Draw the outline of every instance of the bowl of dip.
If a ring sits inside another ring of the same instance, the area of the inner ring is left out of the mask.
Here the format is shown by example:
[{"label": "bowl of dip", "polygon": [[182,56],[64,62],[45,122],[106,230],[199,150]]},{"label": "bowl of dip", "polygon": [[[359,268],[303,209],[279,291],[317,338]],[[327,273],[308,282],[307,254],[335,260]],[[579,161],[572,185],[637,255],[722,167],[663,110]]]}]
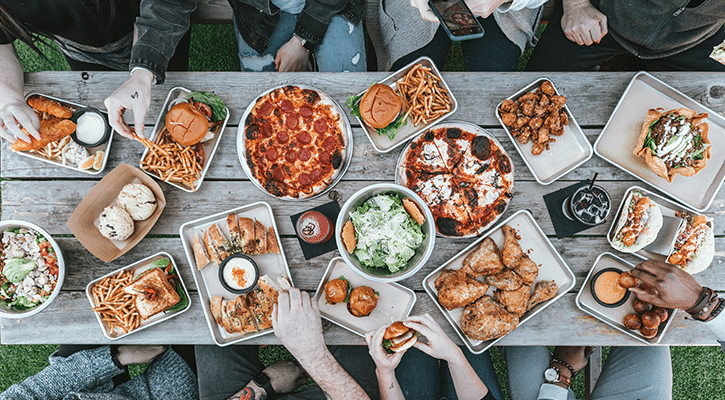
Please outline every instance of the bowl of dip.
[{"label": "bowl of dip", "polygon": [[259,277],[259,273],[258,266],[252,258],[243,254],[234,254],[224,259],[219,268],[219,280],[223,287],[230,292],[237,294],[244,294],[251,291],[255,286]]},{"label": "bowl of dip", "polygon": [[593,277],[590,284],[590,289],[594,299],[602,306],[610,308],[618,307],[624,304],[628,299],[630,292],[618,284],[619,275],[623,272],[616,268],[606,268],[597,272]]},{"label": "bowl of dip", "polygon": [[76,128],[75,132],[71,134],[71,138],[77,143],[85,147],[90,148],[96,147],[101,145],[109,139],[111,132],[111,128],[106,116],[100,110],[90,107],[80,109],[73,114],[71,120],[76,123]]}]

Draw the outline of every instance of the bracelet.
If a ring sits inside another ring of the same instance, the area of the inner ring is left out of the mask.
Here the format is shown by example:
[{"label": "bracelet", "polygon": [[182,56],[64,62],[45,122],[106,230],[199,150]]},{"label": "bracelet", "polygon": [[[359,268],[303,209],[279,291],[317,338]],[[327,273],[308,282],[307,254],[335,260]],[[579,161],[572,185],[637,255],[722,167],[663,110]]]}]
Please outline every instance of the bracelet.
[{"label": "bracelet", "polygon": [[725,306],[725,302],[723,299],[719,299],[718,298],[719,302],[717,306],[710,315],[704,322],[707,322],[713,319],[719,315]]},{"label": "bracelet", "polygon": [[704,286],[698,298],[698,299],[693,306],[685,311],[689,314],[696,314],[706,305],[708,300],[711,296],[712,289]]},{"label": "bracelet", "polygon": [[702,321],[704,315],[709,311],[714,309],[715,303],[718,299],[717,293],[707,287],[708,291],[708,295],[706,300],[702,308],[697,311],[690,314],[694,319]]},{"label": "bracelet", "polygon": [[576,375],[576,373],[572,367],[570,365],[563,361],[552,357],[550,364],[553,363],[557,363],[564,366],[570,371],[571,375],[571,379],[573,380]]}]

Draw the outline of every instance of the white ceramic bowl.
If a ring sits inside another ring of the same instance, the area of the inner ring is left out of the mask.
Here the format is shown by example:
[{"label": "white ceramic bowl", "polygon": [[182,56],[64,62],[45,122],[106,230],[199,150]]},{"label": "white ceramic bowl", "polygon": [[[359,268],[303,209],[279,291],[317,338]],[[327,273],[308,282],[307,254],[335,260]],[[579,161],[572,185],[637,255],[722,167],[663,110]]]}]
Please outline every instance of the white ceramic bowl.
[{"label": "white ceramic bowl", "polygon": [[[370,280],[381,282],[395,282],[412,276],[424,266],[433,251],[436,233],[433,216],[425,202],[413,191],[405,187],[391,183],[381,183],[372,185],[362,189],[351,196],[342,207],[335,225],[335,235],[338,249],[343,259],[356,273]],[[426,220],[421,228],[425,236],[423,243],[416,250],[415,255],[408,261],[407,266],[395,273],[390,273],[387,268],[380,268],[374,272],[362,266],[356,256],[347,252],[342,244],[341,235],[342,226],[349,220],[349,214],[370,198],[381,194],[398,194],[401,199],[409,198],[416,202],[424,214]]]},{"label": "white ceramic bowl", "polygon": [[60,248],[58,244],[51,236],[48,232],[36,225],[28,222],[17,220],[0,221],[0,238],[3,231],[10,228],[19,227],[28,228],[36,231],[43,235],[51,244],[57,257],[59,271],[56,286],[48,299],[38,306],[32,309],[24,311],[13,310],[8,307],[2,302],[0,302],[0,317],[6,318],[17,319],[28,317],[37,314],[47,307],[59,295],[65,276],[65,265],[63,256]]}]

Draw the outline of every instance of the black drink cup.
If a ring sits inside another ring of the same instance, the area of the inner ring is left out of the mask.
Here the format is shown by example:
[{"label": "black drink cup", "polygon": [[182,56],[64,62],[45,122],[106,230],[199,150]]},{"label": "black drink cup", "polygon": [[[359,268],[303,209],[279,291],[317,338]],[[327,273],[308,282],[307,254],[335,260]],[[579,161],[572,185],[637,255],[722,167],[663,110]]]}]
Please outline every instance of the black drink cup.
[{"label": "black drink cup", "polygon": [[565,209],[566,213],[569,218],[590,226],[595,226],[604,223],[609,215],[611,210],[611,199],[607,191],[603,188],[597,185],[588,185],[578,188],[565,202]]}]

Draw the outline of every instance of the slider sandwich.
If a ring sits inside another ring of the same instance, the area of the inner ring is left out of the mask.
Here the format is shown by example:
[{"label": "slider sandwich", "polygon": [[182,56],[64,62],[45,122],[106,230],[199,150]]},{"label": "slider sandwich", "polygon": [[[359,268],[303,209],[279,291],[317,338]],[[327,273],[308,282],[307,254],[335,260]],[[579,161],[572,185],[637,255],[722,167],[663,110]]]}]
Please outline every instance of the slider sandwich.
[{"label": "slider sandwich", "polygon": [[646,196],[642,196],[639,191],[633,190],[624,201],[624,207],[622,207],[622,213],[617,222],[612,241],[612,246],[617,250],[628,253],[633,253],[638,251],[655,241],[657,235],[663,224],[663,217],[659,206]]}]

